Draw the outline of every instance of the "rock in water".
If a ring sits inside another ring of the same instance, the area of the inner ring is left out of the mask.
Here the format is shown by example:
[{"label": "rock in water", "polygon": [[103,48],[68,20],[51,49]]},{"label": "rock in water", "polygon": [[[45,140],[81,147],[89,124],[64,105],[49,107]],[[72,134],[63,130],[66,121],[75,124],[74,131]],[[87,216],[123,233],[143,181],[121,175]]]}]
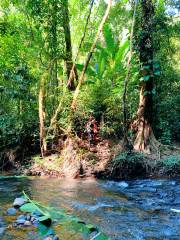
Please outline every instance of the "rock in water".
[{"label": "rock in water", "polygon": [[14,208],[8,208],[7,211],[7,213],[9,216],[17,214],[16,213],[16,209]]},{"label": "rock in water", "polygon": [[53,240],[60,240],[58,236],[54,236]]},{"label": "rock in water", "polygon": [[24,219],[18,219],[17,218],[16,223],[20,225],[22,224],[22,225],[27,221]]},{"label": "rock in water", "polygon": [[53,240],[53,236],[48,236],[43,239],[44,240]]},{"label": "rock in water", "polygon": [[130,185],[126,182],[124,181],[123,181],[119,182],[117,185],[119,186],[117,187],[126,188]]},{"label": "rock in water", "polygon": [[24,224],[24,226],[31,226],[33,224],[29,221],[25,221]]},{"label": "rock in water", "polygon": [[23,220],[21,219],[26,220],[26,216],[25,215],[21,215],[17,217],[17,220]]},{"label": "rock in water", "polygon": [[26,203],[27,202],[26,199],[22,198],[16,198],[13,203],[13,206],[16,207],[20,207]]},{"label": "rock in water", "polygon": [[50,236],[49,236],[44,239],[45,240],[60,240],[58,236],[52,236],[54,235]]}]

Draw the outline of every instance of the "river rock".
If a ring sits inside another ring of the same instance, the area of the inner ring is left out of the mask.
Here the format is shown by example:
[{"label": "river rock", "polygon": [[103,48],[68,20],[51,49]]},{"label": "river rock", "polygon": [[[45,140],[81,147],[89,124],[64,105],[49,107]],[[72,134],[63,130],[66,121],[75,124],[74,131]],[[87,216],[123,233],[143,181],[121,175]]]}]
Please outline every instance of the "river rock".
[{"label": "river rock", "polygon": [[26,220],[24,219],[17,219],[16,222],[18,225],[24,224]]},{"label": "river rock", "polygon": [[127,183],[128,182],[122,181],[118,183],[117,186],[122,188],[126,188],[130,185]]},{"label": "river rock", "polygon": [[[30,217],[29,221],[30,219],[32,223],[33,222],[37,219],[33,216],[30,216]],[[27,220],[28,220],[29,219],[27,219]]]},{"label": "river rock", "polygon": [[7,210],[7,214],[10,215],[8,216],[15,215],[17,211],[15,208],[8,208]]},{"label": "river rock", "polygon": [[58,236],[54,236],[53,239],[54,240],[60,240]]},{"label": "river rock", "polygon": [[51,235],[46,237],[42,240],[60,240],[58,236]]},{"label": "river rock", "polygon": [[24,226],[31,226],[33,224],[29,221],[25,221],[24,224]]},{"label": "river rock", "polygon": [[22,198],[16,198],[13,203],[13,206],[16,207],[20,207],[26,203],[27,202],[26,199]]},{"label": "river rock", "polygon": [[36,227],[38,227],[39,221],[36,219],[32,221],[32,224]]},{"label": "river rock", "polygon": [[43,239],[44,240],[53,240],[54,236],[48,236]]},{"label": "river rock", "polygon": [[26,216],[25,215],[21,215],[17,217],[17,220],[26,220]]},{"label": "river rock", "polygon": [[29,215],[27,215],[26,218],[27,221],[30,221],[31,220],[31,216]]}]

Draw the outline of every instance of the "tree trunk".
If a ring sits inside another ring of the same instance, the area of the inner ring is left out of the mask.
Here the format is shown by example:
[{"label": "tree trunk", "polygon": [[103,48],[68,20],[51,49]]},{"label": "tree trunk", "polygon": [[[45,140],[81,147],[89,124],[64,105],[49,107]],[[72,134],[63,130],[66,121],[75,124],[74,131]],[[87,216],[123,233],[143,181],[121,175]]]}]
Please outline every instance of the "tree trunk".
[{"label": "tree trunk", "polygon": [[128,111],[127,106],[127,89],[130,76],[131,72],[131,62],[133,55],[133,42],[134,30],[136,15],[137,5],[137,1],[135,1],[133,15],[131,30],[130,39],[130,48],[128,60],[127,65],[127,71],[126,76],[124,82],[123,103],[122,101],[123,111],[123,150],[127,151],[132,150],[132,144],[129,142],[128,137],[128,131],[127,114]]},{"label": "tree trunk", "polygon": [[[75,79],[78,80],[77,70],[76,67],[73,67],[72,54],[71,36],[70,30],[70,26],[69,22],[70,22],[69,18],[68,1],[69,0],[67,0],[63,2],[64,13],[63,20],[63,25],[65,37],[66,51],[65,62],[67,77],[68,81],[67,86],[69,90],[74,90],[75,88]],[[72,72],[71,72],[72,68],[73,68],[73,74]]]},{"label": "tree trunk", "polygon": [[79,92],[80,92],[80,88],[83,83],[85,74],[88,67],[89,63],[91,59],[98,40],[101,32],[102,32],[103,27],[109,15],[112,3],[112,0],[109,0],[108,3],[107,8],[104,15],[98,28],[98,30],[95,37],[89,53],[88,54],[83,68],[81,74],[79,78],[78,84],[75,90],[73,98],[71,105],[71,109],[74,111],[76,107],[77,100]]},{"label": "tree trunk", "polygon": [[139,44],[140,60],[141,66],[140,77],[141,75],[140,82],[141,80],[140,89],[140,96],[139,105],[137,113],[137,118],[132,125],[133,129],[136,129],[137,133],[136,138],[134,144],[134,148],[136,151],[151,152],[150,140],[152,132],[152,128],[151,126],[153,119],[153,97],[152,93],[153,89],[153,22],[154,8],[152,0],[141,0],[141,33],[139,39]]},{"label": "tree trunk", "polygon": [[40,145],[41,153],[42,157],[43,157],[47,150],[46,136],[45,123],[45,114],[44,105],[45,89],[45,77],[43,74],[40,80],[39,95],[39,120],[40,136]]}]

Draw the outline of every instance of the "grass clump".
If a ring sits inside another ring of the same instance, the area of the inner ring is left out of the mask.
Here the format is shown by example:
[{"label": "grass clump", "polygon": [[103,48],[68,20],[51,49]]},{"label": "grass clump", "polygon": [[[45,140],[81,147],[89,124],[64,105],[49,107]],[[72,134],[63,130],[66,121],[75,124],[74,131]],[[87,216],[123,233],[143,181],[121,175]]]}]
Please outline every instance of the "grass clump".
[{"label": "grass clump", "polygon": [[158,164],[159,171],[164,174],[164,173],[168,174],[175,175],[180,173],[180,156],[174,156],[176,155],[172,156],[174,155],[170,156],[169,156],[160,160]]},{"label": "grass clump", "polygon": [[143,175],[145,172],[146,174],[146,167],[144,163],[144,156],[142,153],[128,152],[123,152],[115,157],[112,162],[112,164],[111,177],[122,178],[133,177],[139,175]]}]

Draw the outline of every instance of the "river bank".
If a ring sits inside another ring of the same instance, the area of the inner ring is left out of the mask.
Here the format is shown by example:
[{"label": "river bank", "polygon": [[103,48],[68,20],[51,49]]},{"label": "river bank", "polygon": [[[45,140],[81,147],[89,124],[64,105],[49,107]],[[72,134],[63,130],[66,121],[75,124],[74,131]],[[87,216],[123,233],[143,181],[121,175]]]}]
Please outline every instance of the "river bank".
[{"label": "river bank", "polygon": [[43,157],[38,153],[34,155],[33,153],[27,154],[20,148],[5,150],[4,154],[0,161],[1,172],[12,170],[14,175],[50,176],[52,177],[81,178],[92,177],[104,179],[113,179],[117,180],[138,178],[157,177],[174,177],[180,175],[180,148],[173,146],[162,146],[159,148],[152,151],[151,154],[131,151],[127,152],[123,151],[122,144],[119,140],[111,139],[103,139],[93,144],[89,145],[89,143],[78,138],[69,138],[56,145],[54,149],[50,151]]},{"label": "river bank", "polygon": [[67,139],[63,144],[56,146],[55,150],[48,153],[43,158],[38,154],[22,162],[17,162],[17,167],[14,168],[16,174],[30,175],[35,176],[45,176],[73,178],[94,177],[104,179],[115,179],[117,180],[126,179],[154,177],[174,177],[180,175],[180,152],[179,148],[171,146],[165,147],[153,152],[150,154],[141,153],[132,151],[128,152],[123,151],[121,142],[108,139],[104,139],[93,145],[89,145],[88,142],[77,139]]}]

